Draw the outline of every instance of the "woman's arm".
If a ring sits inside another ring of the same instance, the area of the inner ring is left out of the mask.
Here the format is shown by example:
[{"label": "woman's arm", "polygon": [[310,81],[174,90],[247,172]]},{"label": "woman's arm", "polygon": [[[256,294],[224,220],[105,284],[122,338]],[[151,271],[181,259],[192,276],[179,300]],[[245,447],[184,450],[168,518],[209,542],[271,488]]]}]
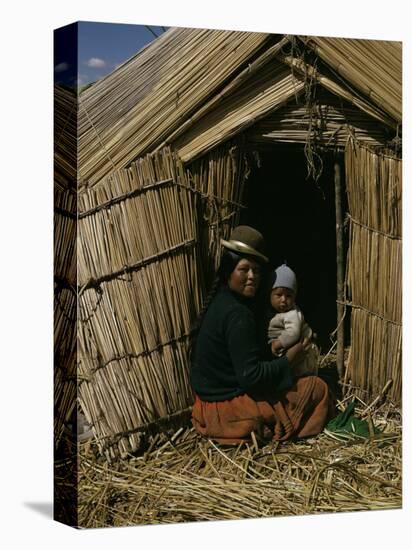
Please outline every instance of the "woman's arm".
[{"label": "woman's arm", "polygon": [[286,355],[292,367],[297,364],[301,362],[304,358],[310,346],[310,338],[306,338],[301,342],[299,342],[287,350]]},{"label": "woman's arm", "polygon": [[251,311],[245,307],[232,310],[227,316],[225,326],[225,336],[229,352],[239,385],[244,391],[267,390],[271,388],[281,391],[290,387],[293,382],[293,375],[288,357],[286,356],[268,361],[262,361],[260,357],[256,333],[256,325]]}]

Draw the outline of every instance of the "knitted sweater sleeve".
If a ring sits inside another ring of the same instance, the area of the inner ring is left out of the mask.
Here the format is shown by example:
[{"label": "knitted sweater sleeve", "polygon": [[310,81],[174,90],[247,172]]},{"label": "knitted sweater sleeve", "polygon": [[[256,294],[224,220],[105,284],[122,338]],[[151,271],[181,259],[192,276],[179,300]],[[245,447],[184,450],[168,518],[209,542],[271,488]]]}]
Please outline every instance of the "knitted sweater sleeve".
[{"label": "knitted sweater sleeve", "polygon": [[246,308],[234,308],[227,314],[225,326],[226,340],[229,352],[239,385],[245,391],[258,391],[270,388],[279,391],[290,388],[293,382],[292,369],[286,356],[268,361],[260,361],[256,330],[256,326],[252,312]]},{"label": "knitted sweater sleeve", "polygon": [[287,349],[289,348],[298,342],[301,336],[301,332],[303,320],[302,313],[298,309],[294,309],[284,314],[284,329],[278,338],[284,348]]}]

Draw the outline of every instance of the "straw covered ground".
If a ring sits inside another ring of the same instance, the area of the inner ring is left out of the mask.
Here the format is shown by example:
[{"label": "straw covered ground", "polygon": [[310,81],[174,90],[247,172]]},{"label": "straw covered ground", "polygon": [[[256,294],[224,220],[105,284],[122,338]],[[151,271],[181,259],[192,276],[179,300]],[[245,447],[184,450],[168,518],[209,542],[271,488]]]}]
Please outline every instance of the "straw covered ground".
[{"label": "straw covered ground", "polygon": [[349,395],[339,403],[341,410],[350,400],[355,399],[357,416],[369,418],[380,433],[366,440],[349,436],[341,437],[326,431],[314,438],[280,444],[272,443],[262,446],[256,441],[234,447],[220,446],[197,435],[190,426],[181,427],[176,431],[149,436],[145,450],[129,459],[110,464],[98,456],[93,440],[80,444],[78,468],[79,484],[79,526],[85,528],[147,524],[164,524],[178,522],[237,519],[352,511],[401,508],[401,411],[388,401],[371,409],[360,398]]}]

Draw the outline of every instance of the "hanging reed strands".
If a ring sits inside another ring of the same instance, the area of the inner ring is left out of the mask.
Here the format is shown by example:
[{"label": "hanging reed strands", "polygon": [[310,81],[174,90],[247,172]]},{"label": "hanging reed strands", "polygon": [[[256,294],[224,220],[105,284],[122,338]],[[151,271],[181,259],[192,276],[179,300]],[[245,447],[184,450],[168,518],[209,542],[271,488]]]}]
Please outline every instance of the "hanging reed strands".
[{"label": "hanging reed strands", "polygon": [[300,58],[296,58],[290,55],[279,55],[278,59],[291,67],[292,71],[296,71],[306,78],[314,80],[330,92],[342,98],[346,101],[352,104],[372,117],[391,128],[396,129],[399,123],[392,118],[379,106],[372,102],[367,98],[365,99],[359,94],[353,91],[353,89],[344,84],[339,83],[334,79],[330,78],[321,72],[313,65],[308,64]]},{"label": "hanging reed strands", "polygon": [[352,309],[351,348],[348,375],[354,384],[371,391],[379,391],[391,377],[394,381],[390,394],[393,399],[401,400],[402,273],[401,206],[401,163],[398,159],[375,154],[365,148],[351,145],[346,152],[346,175],[350,220],[350,241],[347,271],[347,279]]},{"label": "hanging reed strands", "polygon": [[349,103],[327,92],[317,90],[315,103],[309,115],[303,98],[299,97],[297,101],[293,99],[285,106],[278,109],[253,126],[248,132],[248,142],[254,145],[269,144],[276,142],[306,144],[309,131],[311,134],[311,142],[320,147],[334,147],[345,148],[349,139],[351,138],[371,146],[384,146],[387,140],[387,130],[377,122],[372,120],[361,111],[355,108]]},{"label": "hanging reed strands", "polygon": [[203,287],[206,292],[220,261],[220,240],[229,238],[231,229],[238,223],[240,212],[243,207],[243,198],[247,169],[246,161],[240,145],[233,141],[215,149],[201,159],[190,164],[187,169],[188,178],[192,185],[200,192],[202,197],[201,209],[198,214],[200,252],[202,260]]},{"label": "hanging reed strands", "polygon": [[[188,407],[193,399],[188,378],[188,349],[193,323],[200,309],[205,286],[201,283],[210,266],[209,248],[218,249],[221,236],[227,236],[233,226],[241,197],[244,167],[243,158],[233,146],[217,152],[204,162],[187,168],[167,149],[132,163],[129,168],[117,171],[92,187],[83,187],[79,195],[78,250],[79,308],[79,399],[87,419],[93,427],[101,451],[110,459],[139,449],[141,435],[139,427]],[[205,231],[202,242],[209,243],[207,253],[199,246],[199,228]]]}]

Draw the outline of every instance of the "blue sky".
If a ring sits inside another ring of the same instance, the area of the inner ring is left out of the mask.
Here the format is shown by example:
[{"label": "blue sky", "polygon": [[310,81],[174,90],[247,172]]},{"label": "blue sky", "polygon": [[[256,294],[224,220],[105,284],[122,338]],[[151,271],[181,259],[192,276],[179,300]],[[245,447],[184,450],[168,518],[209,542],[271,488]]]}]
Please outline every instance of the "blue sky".
[{"label": "blue sky", "polygon": [[[110,73],[119,65],[135,54],[144,46],[154,40],[158,36],[164,32],[166,27],[139,25],[90,22],[79,22],[76,30],[76,24],[56,30],[55,36],[54,66],[55,82],[71,85],[76,81],[79,87],[96,81]],[[74,44],[77,31],[78,48],[77,75],[76,72],[76,54]]]}]

